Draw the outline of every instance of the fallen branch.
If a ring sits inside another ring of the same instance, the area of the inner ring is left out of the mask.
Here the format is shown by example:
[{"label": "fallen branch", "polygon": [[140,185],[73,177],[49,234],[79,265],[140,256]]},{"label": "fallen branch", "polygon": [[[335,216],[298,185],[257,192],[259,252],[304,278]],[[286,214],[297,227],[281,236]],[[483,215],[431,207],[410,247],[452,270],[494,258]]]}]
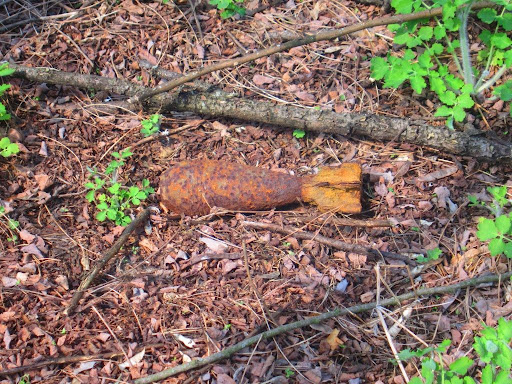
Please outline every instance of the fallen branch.
[{"label": "fallen branch", "polygon": [[[512,162],[512,144],[481,134],[477,130],[461,132],[440,127],[431,126],[422,121],[412,121],[364,113],[348,113],[338,114],[334,112],[309,109],[288,105],[276,105],[270,102],[241,99],[210,86],[210,90],[198,91],[194,89],[190,91],[182,90],[171,97],[166,94],[154,96],[146,102],[148,109],[159,112],[186,111],[216,118],[222,117],[274,125],[294,129],[343,135],[349,137],[354,135],[365,136],[377,141],[400,141],[428,147],[461,156],[466,156],[486,161],[495,161]],[[94,75],[88,75],[64,72],[47,68],[32,68],[13,64],[9,64],[15,71],[12,76],[42,83],[73,86],[81,88],[114,93],[130,97],[144,92],[148,88],[120,79],[107,78]],[[103,106],[116,108],[115,103],[104,103]]]},{"label": "fallen branch", "polygon": [[[103,353],[91,355],[85,355],[63,356],[35,362],[34,363],[0,371],[0,376],[7,376],[16,374],[29,372],[37,369],[51,365],[58,365],[74,363],[97,360],[104,360],[111,359],[118,356],[122,356],[123,352],[106,352],[108,353]],[[134,355],[143,349],[158,348],[165,346],[164,342],[155,344],[143,345],[134,350]]]},{"label": "fallen branch", "polygon": [[252,228],[268,230],[275,232],[291,235],[296,238],[306,240],[313,240],[318,242],[343,251],[355,253],[367,256],[372,256],[389,258],[403,261],[410,265],[416,265],[416,263],[407,256],[392,252],[382,251],[356,244],[351,244],[343,242],[339,240],[333,239],[317,234],[304,231],[288,226],[282,226],[274,224],[248,221],[242,221],[242,225]]},{"label": "fallen branch", "polygon": [[333,215],[325,216],[296,216],[290,215],[289,218],[303,222],[312,223],[317,222],[343,226],[358,227],[375,228],[394,227],[390,220],[386,219],[358,219],[346,217],[338,217]]},{"label": "fallen branch", "polygon": [[[223,61],[193,72],[175,79],[154,89],[145,92],[130,99],[129,103],[136,103],[162,93],[167,92],[196,79],[212,72],[241,65],[273,54],[289,50],[296,47],[310,44],[316,42],[331,40],[366,29],[384,25],[395,24],[401,24],[405,22],[427,18],[431,18],[442,15],[443,8],[439,7],[415,13],[409,14],[402,14],[374,19],[363,22],[358,22],[341,29],[323,31],[316,34],[306,36],[299,39],[288,41],[247,55],[242,57]],[[469,6],[473,9],[478,9],[495,6],[495,3],[483,1],[478,1]]]},{"label": "fallen branch", "polygon": [[137,227],[148,219],[150,214],[150,208],[147,208],[139,214],[124,230],[119,238],[105,254],[101,260],[99,260],[94,268],[82,281],[76,292],[74,294],[68,307],[63,313],[67,315],[71,315],[76,307],[79,301],[83,296],[85,292],[93,282],[104,267],[117,253],[128,239],[130,235]]},{"label": "fallen branch", "polygon": [[[353,314],[369,311],[377,307],[377,302],[358,305],[347,308],[338,308],[328,312],[302,320],[287,324],[278,327],[246,339],[219,352],[204,358],[199,358],[187,363],[135,380],[133,384],[146,384],[166,379],[166,378],[211,364],[229,358],[239,351],[256,343],[260,340],[272,338],[283,333],[314,324],[318,324],[328,319],[338,316]],[[399,305],[403,302],[417,297],[444,294],[452,292],[469,287],[487,283],[493,283],[506,280],[512,277],[512,272],[508,272],[500,275],[494,274],[465,280],[461,282],[441,287],[424,288],[391,298],[380,301],[380,306]]]}]

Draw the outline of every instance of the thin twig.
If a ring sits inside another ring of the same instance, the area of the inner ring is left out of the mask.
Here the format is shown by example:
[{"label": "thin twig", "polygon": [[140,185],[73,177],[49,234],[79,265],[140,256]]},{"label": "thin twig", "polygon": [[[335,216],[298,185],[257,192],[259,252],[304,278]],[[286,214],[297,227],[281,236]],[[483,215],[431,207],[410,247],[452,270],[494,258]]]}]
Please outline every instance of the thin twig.
[{"label": "thin twig", "polygon": [[403,261],[408,264],[412,265],[416,265],[415,261],[404,255],[397,254],[397,253],[379,250],[357,244],[351,244],[334,239],[329,238],[321,235],[299,230],[291,227],[259,222],[242,221],[242,224],[250,228],[263,229],[294,236],[299,239],[308,240],[314,240],[318,242],[346,252],[351,252],[363,255],[370,256],[385,257]]},{"label": "thin twig", "polygon": [[139,214],[125,229],[119,238],[105,254],[103,258],[99,261],[91,272],[84,278],[71,300],[70,304],[64,313],[68,315],[72,314],[79,301],[92,283],[106,264],[113,258],[128,239],[130,235],[137,227],[148,219],[150,214],[150,209],[147,208]]},{"label": "thin twig", "polygon": [[291,216],[289,217],[295,219],[308,223],[317,221],[322,222],[327,222],[331,224],[343,226],[359,227],[372,228],[378,228],[393,227],[393,223],[386,219],[359,219],[330,216],[320,216],[316,217],[312,216]]},{"label": "thin twig", "polygon": [[[328,312],[302,320],[280,326],[273,329],[251,337],[246,339],[219,352],[204,358],[199,358],[187,363],[135,380],[133,384],[146,384],[165,379],[172,376],[205,366],[229,358],[241,350],[255,344],[260,339],[265,340],[287,332],[314,324],[318,324],[328,319],[339,316],[360,313],[372,310],[377,306],[377,302],[373,302],[354,306],[347,308],[337,308]],[[512,277],[512,271],[501,275],[495,274],[468,279],[461,282],[445,286],[419,289],[415,292],[409,292],[394,298],[385,299],[380,302],[380,306],[398,305],[405,301],[422,296],[436,295],[449,293],[464,288],[481,284],[492,283]]]},{"label": "thin twig", "polygon": [[382,314],[383,309],[380,303],[381,288],[380,286],[381,282],[380,267],[380,263],[377,263],[375,267],[377,283],[377,302],[376,311],[380,321],[383,330],[394,357],[399,367],[403,377],[406,383],[409,383],[409,378],[406,372],[402,362],[399,356],[392,337]]},{"label": "thin twig", "polygon": [[[430,18],[442,15],[443,7],[439,7],[411,14],[389,16],[366,21],[362,23],[358,22],[341,29],[324,31],[311,35],[306,35],[305,37],[280,44],[237,58],[220,62],[192,72],[153,89],[131,98],[128,102],[136,103],[161,93],[170,91],[179,86],[189,82],[212,72],[241,65],[273,54],[289,50],[296,47],[310,44],[316,42],[331,40],[366,29],[384,25],[395,24],[401,24],[405,22],[426,18]],[[495,6],[495,3],[482,1],[472,4],[472,9],[477,9]]]},{"label": "thin twig", "polygon": [[[65,356],[34,362],[34,363],[0,371],[0,376],[6,376],[33,371],[40,368],[51,365],[56,365],[69,364],[87,361],[111,359],[118,356],[122,356],[123,352],[110,352],[91,355],[85,355]],[[144,349],[165,347],[165,343],[158,343],[154,344],[143,345],[133,352],[137,353]]]}]

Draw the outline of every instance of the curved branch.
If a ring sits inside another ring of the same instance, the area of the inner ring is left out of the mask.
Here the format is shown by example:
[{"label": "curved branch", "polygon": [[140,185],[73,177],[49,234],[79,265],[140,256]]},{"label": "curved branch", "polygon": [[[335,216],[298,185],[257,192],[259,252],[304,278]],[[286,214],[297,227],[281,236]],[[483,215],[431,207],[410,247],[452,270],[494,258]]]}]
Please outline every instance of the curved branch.
[{"label": "curved branch", "polygon": [[[185,112],[193,112],[200,115],[218,118],[222,117],[274,125],[287,128],[341,135],[349,137],[354,135],[368,137],[373,140],[406,142],[435,149],[457,155],[470,157],[485,161],[495,161],[512,162],[512,144],[495,138],[477,130],[455,131],[443,127],[427,125],[424,121],[393,118],[366,113],[344,113],[340,114],[330,111],[310,109],[289,105],[276,105],[272,102],[247,100],[213,87],[206,87],[205,83],[196,81],[193,88],[182,89],[172,94],[160,94],[149,99],[144,105],[150,110],[155,110],[161,113],[176,111]],[[12,64],[8,65],[15,70],[12,76],[42,83],[65,85],[88,89],[100,90],[132,97],[149,89],[125,80],[88,75],[64,72],[47,68],[33,68]],[[106,103],[101,106],[115,108],[119,106],[115,103]]]},{"label": "curved branch", "polygon": [[[309,35],[264,49],[239,58],[223,61],[218,63],[189,73],[154,89],[145,92],[130,99],[129,103],[136,103],[156,95],[173,90],[177,87],[212,72],[240,65],[264,57],[277,53],[289,50],[295,47],[306,45],[316,42],[322,41],[331,40],[366,29],[384,25],[404,23],[404,22],[426,18],[431,18],[442,15],[442,7],[439,7],[411,14],[403,14],[373,19],[362,23],[358,22],[346,27],[340,29],[323,31],[313,35]],[[478,9],[495,6],[495,3],[486,1],[480,1],[472,4],[471,9]]]},{"label": "curved branch", "polygon": [[[161,380],[182,373],[208,365],[230,357],[241,350],[254,344],[261,340],[268,339],[283,333],[314,324],[318,324],[333,317],[369,311],[377,307],[377,302],[358,305],[347,308],[340,308],[315,316],[299,321],[283,325],[265,332],[256,335],[242,341],[219,352],[204,358],[199,358],[187,363],[135,380],[133,384],[146,384]],[[493,283],[506,280],[512,277],[512,271],[501,275],[490,275],[470,279],[454,284],[441,287],[425,288],[381,301],[379,306],[398,305],[404,301],[422,296],[426,296],[449,293],[461,289],[485,283]]]}]

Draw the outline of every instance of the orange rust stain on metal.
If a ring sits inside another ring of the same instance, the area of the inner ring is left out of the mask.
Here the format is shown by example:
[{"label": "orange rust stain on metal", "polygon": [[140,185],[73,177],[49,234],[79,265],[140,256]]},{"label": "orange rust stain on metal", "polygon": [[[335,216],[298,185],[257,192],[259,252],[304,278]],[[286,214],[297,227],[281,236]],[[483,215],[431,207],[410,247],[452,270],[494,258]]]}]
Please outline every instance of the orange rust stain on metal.
[{"label": "orange rust stain on metal", "polygon": [[[193,160],[179,163],[162,174],[160,185],[161,202],[168,210],[189,215],[203,215],[210,212],[210,208],[215,206],[231,210],[264,210],[295,202],[299,199],[318,204],[320,209],[352,213],[361,211],[360,201],[361,177],[360,166],[356,164],[337,172],[327,168],[320,171],[318,175],[301,178],[295,176],[240,164],[209,160]],[[347,209],[340,208],[340,204],[346,205]]]},{"label": "orange rust stain on metal", "polygon": [[257,210],[268,209],[297,201],[301,193],[301,185],[300,178],[294,176],[239,164],[220,161],[206,160],[193,160],[179,163],[162,174],[160,186],[161,201],[166,208],[175,212],[190,215],[201,215],[209,213],[211,207],[220,207],[231,210]]}]

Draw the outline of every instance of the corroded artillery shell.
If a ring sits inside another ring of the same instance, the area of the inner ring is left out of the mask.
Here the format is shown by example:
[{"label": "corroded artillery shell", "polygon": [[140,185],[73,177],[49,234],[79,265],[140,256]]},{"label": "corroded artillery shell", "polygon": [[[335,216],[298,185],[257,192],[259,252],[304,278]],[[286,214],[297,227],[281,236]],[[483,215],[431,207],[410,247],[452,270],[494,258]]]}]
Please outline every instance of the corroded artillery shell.
[{"label": "corroded artillery shell", "polygon": [[176,213],[183,213],[189,215],[203,215],[209,213],[212,207],[218,207],[236,211],[249,211],[269,209],[301,200],[317,204],[321,210],[328,210],[347,213],[359,213],[361,209],[361,167],[355,163],[346,163],[338,167],[321,169],[317,175],[300,177],[236,163],[210,160],[193,160],[179,163],[163,173],[160,179],[160,199],[165,208]]}]

